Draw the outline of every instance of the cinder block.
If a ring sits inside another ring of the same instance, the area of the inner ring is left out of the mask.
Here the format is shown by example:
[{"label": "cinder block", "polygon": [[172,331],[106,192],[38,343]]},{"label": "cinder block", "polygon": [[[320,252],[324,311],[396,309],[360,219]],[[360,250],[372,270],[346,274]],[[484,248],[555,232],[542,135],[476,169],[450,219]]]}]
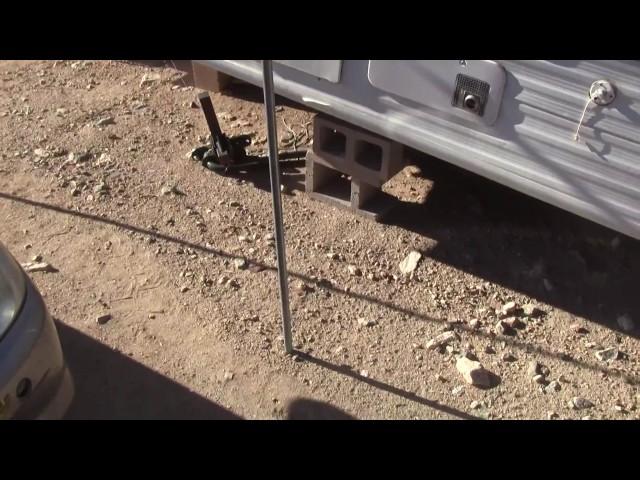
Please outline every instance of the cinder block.
[{"label": "cinder block", "polygon": [[319,162],[357,178],[371,185],[381,186],[404,167],[403,145],[342,121],[322,114],[318,114],[314,117],[313,132],[314,137],[313,146],[313,151],[317,156]]},{"label": "cinder block", "polygon": [[306,156],[306,167],[305,180],[306,190],[311,198],[330,204],[378,222],[396,203],[396,198],[383,192],[377,187],[357,179],[350,178],[345,174],[319,161],[319,157],[309,150]]}]

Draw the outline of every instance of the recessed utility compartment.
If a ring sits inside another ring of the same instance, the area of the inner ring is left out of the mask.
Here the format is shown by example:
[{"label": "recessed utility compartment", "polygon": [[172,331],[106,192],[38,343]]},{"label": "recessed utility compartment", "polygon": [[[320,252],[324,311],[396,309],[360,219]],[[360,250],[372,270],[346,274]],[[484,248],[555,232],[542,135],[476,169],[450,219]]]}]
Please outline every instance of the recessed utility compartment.
[{"label": "recessed utility compartment", "polygon": [[506,72],[498,62],[486,60],[369,60],[368,78],[371,85],[400,99],[404,99],[476,122],[491,125],[495,122],[498,116],[506,81]]}]

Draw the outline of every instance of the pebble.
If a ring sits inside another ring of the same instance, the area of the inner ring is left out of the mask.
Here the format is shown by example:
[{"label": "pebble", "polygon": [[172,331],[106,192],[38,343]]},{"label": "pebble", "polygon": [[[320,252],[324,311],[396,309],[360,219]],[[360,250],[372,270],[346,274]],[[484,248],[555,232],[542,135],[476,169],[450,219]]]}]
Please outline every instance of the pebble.
[{"label": "pebble", "polygon": [[511,329],[520,328],[524,327],[524,324],[519,318],[515,317],[509,317],[504,319],[501,321]]},{"label": "pebble", "polygon": [[549,383],[545,388],[545,392],[549,393],[552,392],[557,392],[561,390],[561,385],[559,381],[554,380]]},{"label": "pebble", "polygon": [[544,375],[539,374],[534,376],[533,377],[533,381],[538,384],[544,385],[546,382]]},{"label": "pebble", "polygon": [[506,352],[502,354],[501,359],[502,361],[507,362],[513,362],[517,360],[517,359],[513,354],[509,352]]},{"label": "pebble", "polygon": [[229,381],[233,379],[234,377],[234,373],[229,371],[225,371],[223,375],[223,377],[225,381]]},{"label": "pebble", "polygon": [[477,409],[481,407],[482,405],[482,403],[474,400],[470,404],[470,408],[473,409]]},{"label": "pebble", "polygon": [[472,319],[469,323],[470,328],[474,329],[474,330],[479,328],[481,325],[480,321],[477,319]]},{"label": "pebble", "polygon": [[22,268],[28,273],[41,272],[46,272],[48,273],[57,272],[58,270],[54,268],[51,264],[44,262],[30,262],[21,264]]},{"label": "pebble", "polygon": [[627,314],[626,314],[619,316],[617,319],[617,323],[620,329],[627,333],[635,330],[635,324],[632,318]]},{"label": "pebble", "polygon": [[501,310],[502,314],[507,316],[512,315],[516,312],[517,308],[517,306],[516,302],[512,301],[509,302],[503,305]]},{"label": "pebble", "polygon": [[180,293],[184,293],[188,291],[189,289],[189,287],[188,286],[184,286],[180,288]]},{"label": "pebble", "polygon": [[49,152],[48,152],[44,149],[38,148],[34,150],[34,154],[39,157],[43,158],[47,158],[49,156]]},{"label": "pebble", "polygon": [[434,350],[447,345],[451,342],[460,338],[455,332],[451,331],[447,331],[432,339],[427,342],[426,347],[429,350]]},{"label": "pebble", "polygon": [[580,335],[588,334],[589,330],[578,323],[575,323],[570,326],[570,330],[577,334],[582,334]]},{"label": "pebble", "polygon": [[160,81],[161,77],[160,74],[156,73],[147,73],[145,74],[144,74],[140,82],[139,86],[142,87],[152,84],[156,82]]},{"label": "pebble", "polygon": [[97,324],[102,325],[106,324],[112,317],[112,315],[110,314],[105,314],[97,316],[96,320]]},{"label": "pebble", "polygon": [[496,352],[496,351],[491,345],[487,345],[484,349],[484,352],[488,354],[495,354]]},{"label": "pebble", "polygon": [[275,238],[273,233],[268,233],[263,237],[265,241],[273,241],[274,239]]},{"label": "pebble", "polygon": [[587,409],[593,407],[594,405],[592,402],[582,397],[576,396],[571,399],[569,403],[570,408],[577,410]]},{"label": "pebble", "polygon": [[544,376],[548,375],[549,371],[549,369],[541,364],[537,361],[531,361],[529,364],[527,371],[528,376],[533,377],[537,376],[535,375],[540,375]]},{"label": "pebble", "polygon": [[378,323],[374,320],[365,318],[366,317],[359,317],[357,321],[358,325],[360,326],[369,327],[374,326]]},{"label": "pebble", "polygon": [[103,126],[110,125],[115,123],[113,117],[109,116],[101,119],[96,122],[96,126],[100,127]]},{"label": "pebble", "polygon": [[38,255],[33,256],[32,259],[33,262],[41,262],[43,257],[41,257],[43,256],[38,254]]},{"label": "pebble", "polygon": [[456,396],[460,395],[463,391],[464,390],[464,386],[462,385],[455,387],[451,390],[451,394],[455,396]]},{"label": "pebble", "polygon": [[353,265],[349,265],[347,269],[348,269],[348,271],[349,275],[354,276],[362,276],[362,272],[361,269]]},{"label": "pebble", "polygon": [[402,274],[409,274],[415,271],[417,267],[418,263],[422,256],[419,252],[415,251],[411,251],[402,261],[399,265],[399,268]]},{"label": "pebble", "polygon": [[246,268],[247,268],[247,263],[245,259],[243,258],[236,258],[238,259],[234,259],[234,265],[237,269],[242,270]]},{"label": "pebble", "polygon": [[618,349],[614,347],[610,347],[602,350],[596,351],[595,354],[596,358],[600,361],[606,361],[615,360],[619,358],[619,353]]},{"label": "pebble", "polygon": [[406,175],[412,177],[416,177],[421,175],[421,170],[418,166],[412,165],[406,167],[405,172]]},{"label": "pebble", "polygon": [[447,382],[447,379],[439,373],[436,373],[435,378],[436,381],[443,382]]},{"label": "pebble", "polygon": [[228,277],[223,275],[223,276],[220,277],[217,282],[219,286],[227,283],[229,280],[229,278]]},{"label": "pebble", "polygon": [[335,260],[339,257],[337,253],[331,252],[326,254],[327,258],[329,258],[331,260]]},{"label": "pebble", "polygon": [[465,357],[460,357],[456,362],[456,368],[466,382],[474,386],[488,388],[492,385],[490,374],[478,361],[471,360]]},{"label": "pebble", "polygon": [[560,417],[559,416],[556,412],[552,411],[549,411],[547,415],[548,420],[556,419]]},{"label": "pebble", "polygon": [[522,309],[525,316],[536,317],[540,316],[544,312],[536,306],[533,304],[530,303],[523,305]]},{"label": "pebble", "polygon": [[501,335],[510,335],[514,332],[513,328],[509,327],[509,325],[502,320],[499,320],[496,325],[495,328],[495,333]]}]

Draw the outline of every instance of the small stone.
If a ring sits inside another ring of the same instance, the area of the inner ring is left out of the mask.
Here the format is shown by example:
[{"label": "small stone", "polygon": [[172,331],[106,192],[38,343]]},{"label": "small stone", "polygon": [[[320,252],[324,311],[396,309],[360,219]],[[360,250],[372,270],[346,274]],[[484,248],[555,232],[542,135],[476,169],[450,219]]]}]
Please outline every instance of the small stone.
[{"label": "small stone", "polygon": [[359,326],[370,327],[374,326],[378,323],[374,320],[365,318],[366,317],[362,317],[358,318],[357,322]]},{"label": "small stone", "polygon": [[547,415],[548,420],[551,420],[559,418],[559,416],[556,412],[552,411],[549,411]]},{"label": "small stone", "polygon": [[620,354],[618,349],[614,347],[609,348],[597,351],[595,353],[596,358],[600,361],[605,361],[615,360],[619,358]]},{"label": "small stone", "polygon": [[156,317],[156,315],[154,314],[149,314],[148,317],[150,319],[155,319]]},{"label": "small stone", "polygon": [[96,126],[100,127],[108,125],[111,125],[115,123],[113,117],[109,116],[110,117],[105,117],[101,119],[96,122]]},{"label": "small stone", "polygon": [[426,347],[429,350],[434,350],[442,347],[447,345],[451,342],[460,338],[455,332],[451,331],[447,331],[432,339],[427,342]]},{"label": "small stone", "polygon": [[244,318],[243,321],[253,322],[254,323],[259,321],[260,319],[259,315],[251,315],[251,316]]},{"label": "small stone", "polygon": [[419,252],[415,251],[411,251],[404,259],[400,264],[399,268],[402,273],[406,275],[410,274],[415,271],[420,260],[422,256]]},{"label": "small stone", "polygon": [[94,193],[99,193],[104,192],[109,189],[108,188],[105,183],[101,182],[96,185],[95,185],[93,189]]},{"label": "small stone", "polygon": [[545,392],[549,393],[553,392],[557,392],[561,390],[561,385],[559,381],[555,380],[549,383],[545,388]]},{"label": "small stone", "polygon": [[473,318],[469,323],[470,328],[474,329],[474,330],[478,329],[481,325],[481,324],[480,320]]},{"label": "small stone", "polygon": [[223,275],[223,276],[220,277],[217,282],[219,286],[227,283],[229,280],[229,278],[228,277]]},{"label": "small stone", "polygon": [[462,385],[458,385],[460,386],[455,387],[451,390],[451,394],[455,396],[456,396],[460,395],[463,391],[464,390],[464,386]]},{"label": "small stone", "polygon": [[523,304],[522,310],[524,314],[525,315],[531,317],[536,317],[540,316],[544,312],[536,306],[533,304],[529,303],[524,305]]},{"label": "small stone", "polygon": [[39,157],[44,158],[45,158],[49,157],[49,153],[47,150],[39,148],[38,148],[34,150],[34,154]]},{"label": "small stone", "polygon": [[619,316],[617,319],[617,323],[620,329],[628,333],[634,331],[636,327],[634,322],[630,316],[631,315],[626,314]]},{"label": "small stone", "polygon": [[593,407],[594,405],[592,402],[582,397],[576,396],[571,399],[569,403],[570,408],[578,410],[587,409]]},{"label": "small stone", "polygon": [[331,260],[335,260],[339,257],[337,253],[331,252],[326,254],[327,258],[329,258]]},{"label": "small stone", "polygon": [[105,314],[97,316],[96,320],[97,324],[102,325],[106,324],[112,317],[112,315],[110,314]]},{"label": "small stone", "polygon": [[140,82],[139,86],[142,87],[158,82],[161,78],[160,74],[156,73],[147,73],[145,74],[144,74]]},{"label": "small stone", "polygon": [[243,258],[236,258],[238,259],[234,259],[234,265],[237,269],[242,270],[247,268],[247,261]]},{"label": "small stone", "polygon": [[21,264],[22,268],[28,273],[41,272],[53,273],[59,271],[49,263],[43,262],[30,262]]},{"label": "small stone", "polygon": [[502,354],[501,359],[504,362],[513,362],[517,360],[517,359],[513,354],[509,352],[506,352]]},{"label": "small stone", "polygon": [[510,328],[508,329],[513,329],[522,328],[525,326],[524,324],[519,318],[515,317],[509,317],[502,320],[502,322]]},{"label": "small stone", "polygon": [[362,276],[362,271],[357,267],[353,265],[349,265],[347,269],[348,269],[348,271],[349,275],[354,276]]},{"label": "small stone", "polygon": [[43,256],[38,254],[38,255],[33,256],[32,259],[33,262],[41,262],[43,257],[41,257]]},{"label": "small stone", "polygon": [[407,166],[405,170],[405,174],[410,177],[416,177],[420,176],[422,172],[420,168],[419,167],[414,165],[409,165],[411,166]]},{"label": "small stone", "polygon": [[180,293],[184,293],[188,291],[189,289],[189,287],[187,286],[182,286],[180,289]]},{"label": "small stone", "polygon": [[536,361],[531,361],[529,364],[527,371],[528,376],[533,377],[542,374],[543,370],[543,365]]},{"label": "small stone", "polygon": [[369,376],[369,372],[366,370],[362,370],[359,372],[362,377],[368,378]]},{"label": "small stone", "polygon": [[544,385],[546,382],[544,375],[542,375],[538,374],[538,375],[533,376],[533,381],[538,384]]},{"label": "small stone", "polygon": [[240,203],[236,201],[230,201],[228,205],[231,207],[239,207],[240,205]]},{"label": "small stone", "polygon": [[447,381],[447,379],[439,373],[436,373],[435,378],[436,381],[443,382],[443,383]]},{"label": "small stone", "polygon": [[496,334],[503,335],[513,335],[514,331],[514,329],[507,324],[504,320],[499,320],[496,325],[494,329]]},{"label": "small stone", "polygon": [[263,237],[265,241],[269,242],[274,240],[274,238],[275,238],[273,233],[268,233]]},{"label": "small stone", "polygon": [[32,248],[32,244],[25,244],[24,247],[25,250],[31,249]]},{"label": "small stone", "polygon": [[482,405],[482,403],[474,400],[470,404],[470,408],[473,409],[477,409],[481,407]]},{"label": "small stone", "polygon": [[225,371],[223,375],[223,377],[225,381],[229,381],[233,379],[234,377],[234,373],[229,371]]},{"label": "small stone", "polygon": [[479,387],[490,388],[492,385],[490,373],[477,361],[471,360],[465,357],[460,357],[456,363],[456,368],[461,374],[467,383]]},{"label": "small stone", "polygon": [[501,310],[502,314],[507,316],[512,315],[516,312],[517,308],[516,302],[512,301],[509,302],[503,305]]},{"label": "small stone", "polygon": [[570,326],[570,330],[577,334],[582,334],[580,335],[588,334],[589,330],[578,323],[575,323]]}]

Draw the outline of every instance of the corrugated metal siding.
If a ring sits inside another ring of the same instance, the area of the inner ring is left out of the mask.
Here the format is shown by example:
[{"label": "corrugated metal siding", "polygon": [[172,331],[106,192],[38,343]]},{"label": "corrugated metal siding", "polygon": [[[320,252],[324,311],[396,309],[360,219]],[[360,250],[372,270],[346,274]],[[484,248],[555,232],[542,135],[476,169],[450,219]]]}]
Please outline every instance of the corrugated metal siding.
[{"label": "corrugated metal siding", "polygon": [[[388,95],[370,85],[367,79],[367,60],[344,60],[341,82],[333,84],[281,65],[275,67],[276,92],[299,102],[312,99],[329,105],[308,103],[314,108],[388,137],[629,235],[640,239],[640,61],[500,61],[508,73],[500,114],[492,127],[476,125],[452,115]],[[617,88],[617,99],[608,107],[591,107],[581,131],[581,143],[576,143],[573,138],[591,83],[600,79],[609,79]],[[261,86],[260,61],[234,61],[212,60],[204,62],[219,70]]]}]

